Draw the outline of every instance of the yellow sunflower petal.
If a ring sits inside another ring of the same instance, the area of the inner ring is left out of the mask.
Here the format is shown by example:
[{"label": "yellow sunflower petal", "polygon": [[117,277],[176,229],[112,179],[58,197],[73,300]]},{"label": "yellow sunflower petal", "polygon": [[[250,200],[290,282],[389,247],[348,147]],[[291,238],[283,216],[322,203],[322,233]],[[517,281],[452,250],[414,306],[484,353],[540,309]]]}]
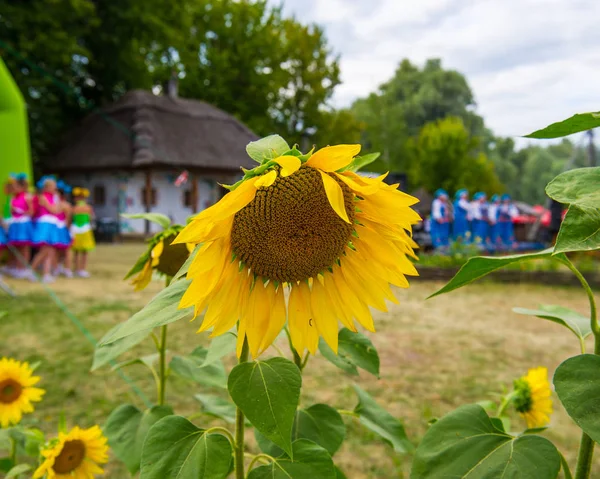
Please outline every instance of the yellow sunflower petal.
[{"label": "yellow sunflower petal", "polygon": [[302,355],[307,347],[307,331],[311,317],[310,306],[310,302],[305,299],[300,285],[293,285],[290,294],[288,308],[288,323],[293,347],[297,351],[299,355]]},{"label": "yellow sunflower petal", "polygon": [[355,156],[360,152],[361,146],[357,144],[355,145],[342,145],[330,146],[322,148],[313,154],[309,159],[305,165],[328,172],[333,172],[345,167],[350,164],[354,156]]},{"label": "yellow sunflower petal", "polygon": [[275,170],[271,170],[254,181],[254,186],[257,188],[264,187],[268,187],[272,185],[275,181],[277,177],[277,171]]},{"label": "yellow sunflower petal", "polygon": [[318,281],[314,281],[311,293],[311,308],[315,325],[318,332],[333,351],[337,354],[338,348],[338,331],[339,329],[337,319],[333,313],[330,302],[323,285]]},{"label": "yellow sunflower petal", "polygon": [[275,159],[274,161],[281,166],[280,174],[282,177],[286,177],[294,173],[299,169],[301,165],[301,161],[298,157],[294,156],[286,155],[288,156],[281,156]]},{"label": "yellow sunflower petal", "polygon": [[203,211],[192,220],[179,234],[175,239],[172,244],[185,243],[200,243],[205,241],[204,234],[207,224],[212,224],[224,219],[232,216],[244,207],[254,199],[256,192],[256,187],[251,179],[243,182],[239,187],[225,195],[219,202]]},{"label": "yellow sunflower petal", "polygon": [[151,256],[152,260],[152,262],[151,266],[153,267],[157,266],[160,260],[160,258],[164,250],[164,242],[165,241],[161,240],[152,248],[150,256]]},{"label": "yellow sunflower petal", "polygon": [[342,189],[338,183],[326,173],[320,170],[318,170],[321,175],[326,194],[330,205],[331,205],[334,210],[345,222],[350,223],[346,210],[344,201],[344,197]]},{"label": "yellow sunflower petal", "polygon": [[259,354],[265,351],[275,340],[284,327],[286,320],[286,315],[285,300],[283,292],[283,287],[279,286],[278,290],[274,294],[269,323],[266,331],[263,337],[259,350]]},{"label": "yellow sunflower petal", "polygon": [[133,291],[140,291],[146,288],[150,282],[152,278],[152,261],[147,261],[142,270],[138,275],[131,283],[135,286]]}]

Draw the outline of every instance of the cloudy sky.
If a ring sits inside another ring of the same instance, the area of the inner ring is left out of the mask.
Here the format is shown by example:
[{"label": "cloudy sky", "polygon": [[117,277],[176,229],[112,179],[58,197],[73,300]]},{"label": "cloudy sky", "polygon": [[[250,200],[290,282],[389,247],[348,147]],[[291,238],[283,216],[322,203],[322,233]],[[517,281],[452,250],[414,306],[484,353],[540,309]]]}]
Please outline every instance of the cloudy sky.
[{"label": "cloudy sky", "polygon": [[440,57],[444,67],[455,69],[465,74],[474,92],[479,112],[496,134],[506,136],[522,135],[576,113],[600,110],[600,1],[596,0],[283,0],[285,12],[307,22],[315,22],[324,27],[333,49],[341,55],[342,85],[338,87],[334,100],[335,106],[348,106],[355,98],[364,96],[392,76],[399,61],[405,57],[421,66],[427,58]]}]

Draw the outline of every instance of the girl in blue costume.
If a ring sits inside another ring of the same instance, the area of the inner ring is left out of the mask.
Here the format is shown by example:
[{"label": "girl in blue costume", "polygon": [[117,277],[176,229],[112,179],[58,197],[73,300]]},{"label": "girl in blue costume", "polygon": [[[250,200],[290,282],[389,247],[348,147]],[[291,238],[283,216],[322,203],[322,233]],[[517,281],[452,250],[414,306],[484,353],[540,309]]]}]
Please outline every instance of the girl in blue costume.
[{"label": "girl in blue costume", "polygon": [[434,195],[435,198],[432,203],[431,212],[431,235],[434,248],[445,247],[449,245],[450,227],[450,214],[448,202],[448,193],[442,189],[438,189]]},{"label": "girl in blue costume", "polygon": [[473,223],[472,225],[474,242],[481,245],[486,243],[488,238],[488,208],[486,200],[486,194],[482,192],[478,192],[473,196],[474,200],[472,203],[472,213]]},{"label": "girl in blue costume", "polygon": [[513,247],[515,242],[514,233],[513,219],[519,215],[517,208],[511,203],[511,197],[507,194],[505,194],[501,197],[502,203],[499,207],[499,212],[498,219],[500,227],[500,238],[503,245],[507,247]]},{"label": "girl in blue costume", "polygon": [[32,269],[42,268],[43,274],[42,282],[52,282],[54,279],[51,274],[52,268],[56,261],[56,245],[59,244],[59,221],[60,206],[56,188],[56,180],[51,176],[43,176],[38,183],[38,189],[42,191],[38,195],[38,205],[33,237],[33,243],[40,249],[32,263]]},{"label": "girl in blue costume", "polygon": [[491,204],[489,205],[488,214],[490,229],[490,235],[491,243],[496,247],[502,247],[501,230],[501,226],[498,221],[499,217],[499,211],[501,203],[500,196],[496,194],[494,194],[491,199]]},{"label": "girl in blue costume", "polygon": [[34,208],[32,196],[28,192],[28,183],[26,174],[20,173],[14,176],[15,180],[12,187],[13,195],[11,199],[11,215],[10,224],[8,230],[8,244],[18,252],[15,255],[15,261],[12,273],[14,277],[21,278],[30,278],[30,273],[27,267],[31,257],[31,251],[33,231],[32,217]]},{"label": "girl in blue costume", "polygon": [[468,243],[471,235],[469,225],[470,219],[470,204],[468,200],[469,195],[467,189],[460,189],[455,193],[454,210],[453,235],[454,240],[463,242],[464,243]]}]

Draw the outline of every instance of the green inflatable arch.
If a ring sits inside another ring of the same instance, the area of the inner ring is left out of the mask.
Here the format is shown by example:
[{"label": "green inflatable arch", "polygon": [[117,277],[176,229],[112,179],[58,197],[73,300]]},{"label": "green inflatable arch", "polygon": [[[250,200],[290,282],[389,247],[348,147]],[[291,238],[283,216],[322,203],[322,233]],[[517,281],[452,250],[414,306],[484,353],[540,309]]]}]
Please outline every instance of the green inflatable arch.
[{"label": "green inflatable arch", "polygon": [[10,172],[22,172],[27,174],[31,185],[32,181],[32,173],[26,104],[20,91],[2,59],[0,57],[0,185],[0,206],[5,204],[3,185]]}]

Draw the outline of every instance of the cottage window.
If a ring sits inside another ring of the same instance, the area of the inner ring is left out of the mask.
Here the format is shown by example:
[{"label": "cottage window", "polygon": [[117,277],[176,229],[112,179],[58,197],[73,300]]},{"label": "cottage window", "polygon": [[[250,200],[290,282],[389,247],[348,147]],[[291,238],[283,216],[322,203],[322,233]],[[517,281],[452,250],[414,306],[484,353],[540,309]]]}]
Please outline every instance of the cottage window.
[{"label": "cottage window", "polygon": [[183,203],[185,207],[193,207],[193,191],[188,189],[183,192]]},{"label": "cottage window", "polygon": [[94,206],[104,206],[106,203],[106,193],[104,185],[95,185],[93,189],[93,202]]},{"label": "cottage window", "polygon": [[[157,202],[157,196],[156,189],[151,187],[150,192],[150,205],[148,206],[156,206]],[[141,203],[142,205],[146,205],[146,189],[144,186],[141,190]]]}]

